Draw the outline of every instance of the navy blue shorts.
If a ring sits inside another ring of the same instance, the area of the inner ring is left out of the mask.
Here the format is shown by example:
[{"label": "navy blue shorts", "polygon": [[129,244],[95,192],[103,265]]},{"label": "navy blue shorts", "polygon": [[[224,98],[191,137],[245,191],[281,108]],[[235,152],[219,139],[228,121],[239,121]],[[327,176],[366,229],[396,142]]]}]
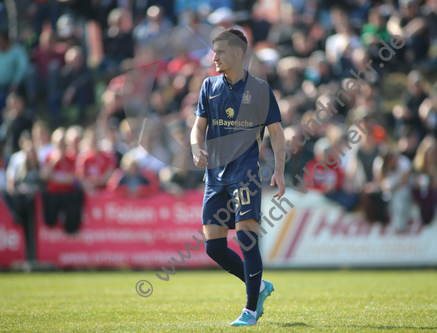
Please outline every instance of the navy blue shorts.
[{"label": "navy blue shorts", "polygon": [[203,202],[202,223],[204,225],[212,224],[225,226],[231,229],[235,229],[235,223],[244,220],[251,219],[260,220],[261,206],[261,197],[262,191],[254,182],[250,182],[247,187],[239,185],[239,183],[221,186],[206,185]]}]

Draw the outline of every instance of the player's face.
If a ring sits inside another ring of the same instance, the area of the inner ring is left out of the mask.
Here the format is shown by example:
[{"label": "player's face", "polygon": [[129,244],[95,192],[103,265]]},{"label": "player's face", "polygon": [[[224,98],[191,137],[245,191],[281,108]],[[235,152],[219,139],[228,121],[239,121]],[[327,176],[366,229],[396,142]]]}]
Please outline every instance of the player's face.
[{"label": "player's face", "polygon": [[214,55],[213,60],[216,67],[216,71],[219,73],[224,73],[230,70],[235,67],[238,63],[238,49],[228,45],[228,41],[218,41],[214,43]]}]

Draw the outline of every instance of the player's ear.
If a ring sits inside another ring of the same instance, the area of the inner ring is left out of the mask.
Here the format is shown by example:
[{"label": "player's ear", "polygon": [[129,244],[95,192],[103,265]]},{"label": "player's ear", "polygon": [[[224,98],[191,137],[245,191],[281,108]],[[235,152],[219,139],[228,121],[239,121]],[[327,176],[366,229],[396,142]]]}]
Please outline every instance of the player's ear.
[{"label": "player's ear", "polygon": [[236,47],[238,48],[236,48],[235,57],[240,58],[242,54],[242,52],[241,48]]}]

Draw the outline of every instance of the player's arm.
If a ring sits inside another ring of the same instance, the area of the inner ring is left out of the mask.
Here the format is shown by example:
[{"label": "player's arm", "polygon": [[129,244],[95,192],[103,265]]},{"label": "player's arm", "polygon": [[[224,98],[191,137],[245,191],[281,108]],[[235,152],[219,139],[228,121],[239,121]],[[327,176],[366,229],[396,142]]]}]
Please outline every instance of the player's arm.
[{"label": "player's arm", "polygon": [[204,144],[207,126],[207,118],[196,116],[195,122],[191,132],[191,142],[193,158],[194,163],[197,167],[201,168],[205,168],[208,164],[206,157],[208,154],[203,148]]},{"label": "player's arm", "polygon": [[267,126],[270,136],[272,147],[274,151],[275,159],[275,171],[271,179],[271,186],[277,185],[279,190],[277,194],[273,196],[279,199],[284,195],[285,191],[284,173],[285,159],[285,139],[282,127],[278,121]]}]

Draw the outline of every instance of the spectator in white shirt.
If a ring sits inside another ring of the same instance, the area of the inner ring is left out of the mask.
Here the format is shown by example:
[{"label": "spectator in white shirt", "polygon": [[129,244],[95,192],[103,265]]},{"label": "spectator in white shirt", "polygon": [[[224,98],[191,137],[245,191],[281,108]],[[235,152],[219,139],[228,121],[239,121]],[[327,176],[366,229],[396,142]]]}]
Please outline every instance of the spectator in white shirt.
[{"label": "spectator in white shirt", "polygon": [[18,172],[24,165],[26,157],[26,148],[33,145],[30,139],[30,135],[28,131],[24,131],[21,135],[19,139],[19,145],[21,149],[17,152],[11,155],[7,166],[6,173],[6,189],[8,193],[15,193],[15,184],[16,176]]},{"label": "spectator in white shirt", "polygon": [[412,199],[411,190],[411,186],[409,182],[410,176],[412,169],[412,163],[406,156],[399,154],[398,150],[381,149],[379,156],[375,160],[373,164],[373,170],[376,180],[378,181],[383,192],[383,197],[388,203],[389,215],[391,219],[391,224],[394,229],[399,232],[405,231],[408,225],[410,214],[410,210]]},{"label": "spectator in white shirt", "polygon": [[35,147],[40,165],[42,165],[46,162],[47,158],[50,154],[53,151],[54,147],[51,142],[50,138],[50,134],[48,126],[44,121],[38,121],[33,124],[32,130],[32,139]]}]

